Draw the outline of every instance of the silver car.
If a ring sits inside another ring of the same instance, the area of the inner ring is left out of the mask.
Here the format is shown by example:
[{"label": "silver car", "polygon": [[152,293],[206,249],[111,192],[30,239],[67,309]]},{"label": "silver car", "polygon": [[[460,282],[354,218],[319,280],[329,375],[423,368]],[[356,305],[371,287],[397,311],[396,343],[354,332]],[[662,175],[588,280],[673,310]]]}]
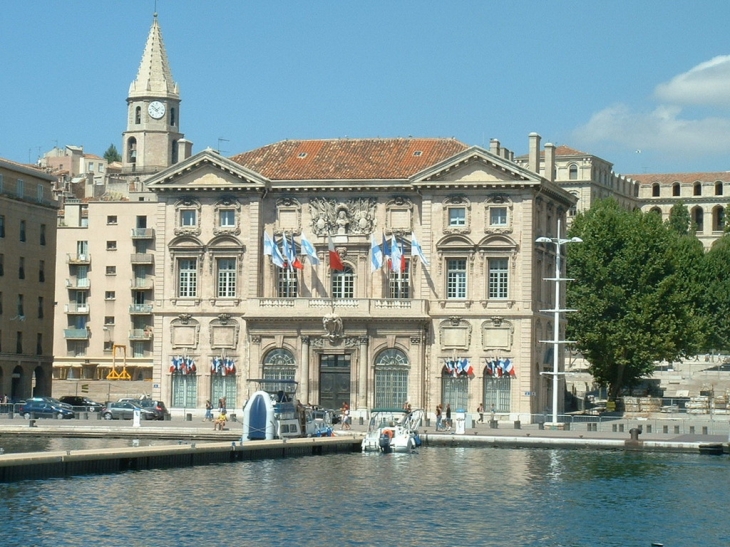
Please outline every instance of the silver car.
[{"label": "silver car", "polygon": [[107,420],[118,419],[124,419],[126,420],[133,419],[135,411],[140,411],[140,418],[144,420],[154,420],[156,417],[155,413],[150,410],[143,408],[138,405],[128,401],[110,402],[106,407],[102,408],[101,413],[102,417]]}]

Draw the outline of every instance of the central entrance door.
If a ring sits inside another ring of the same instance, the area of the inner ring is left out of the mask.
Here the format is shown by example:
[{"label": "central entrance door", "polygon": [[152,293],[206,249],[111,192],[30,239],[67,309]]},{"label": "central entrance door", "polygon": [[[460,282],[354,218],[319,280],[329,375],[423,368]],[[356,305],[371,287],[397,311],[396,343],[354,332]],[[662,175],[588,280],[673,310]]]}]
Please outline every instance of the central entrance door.
[{"label": "central entrance door", "polygon": [[319,403],[321,407],[332,409],[339,409],[344,401],[350,403],[350,382],[351,356],[348,354],[337,354],[333,355],[320,355],[320,384]]}]

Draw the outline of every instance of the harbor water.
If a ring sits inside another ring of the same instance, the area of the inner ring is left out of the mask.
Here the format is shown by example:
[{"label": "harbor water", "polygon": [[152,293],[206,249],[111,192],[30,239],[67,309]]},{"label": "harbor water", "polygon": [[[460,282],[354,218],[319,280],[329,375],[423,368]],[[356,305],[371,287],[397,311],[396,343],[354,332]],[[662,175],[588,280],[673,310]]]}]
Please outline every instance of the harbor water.
[{"label": "harbor water", "polygon": [[730,461],[728,457],[615,451],[476,448],[423,448],[414,454],[351,454],[271,460],[16,483],[0,485],[0,536],[4,545],[63,546],[92,544],[102,546],[266,545],[533,546],[595,546],[650,547],[653,541],[671,547],[730,545],[730,530],[726,503],[730,482]]}]

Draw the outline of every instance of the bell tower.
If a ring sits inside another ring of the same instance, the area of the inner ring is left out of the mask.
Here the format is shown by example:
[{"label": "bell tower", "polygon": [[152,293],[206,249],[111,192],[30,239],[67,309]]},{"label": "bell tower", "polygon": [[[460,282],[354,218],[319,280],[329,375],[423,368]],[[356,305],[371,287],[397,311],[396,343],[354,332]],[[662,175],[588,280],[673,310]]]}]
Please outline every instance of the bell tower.
[{"label": "bell tower", "polygon": [[127,129],[123,134],[122,174],[150,175],[178,162],[181,157],[180,150],[184,135],[179,131],[180,115],[180,98],[178,85],[173,80],[166,53],[158,20],[155,12],[152,26],[149,33],[136,79],[131,83],[127,99],[128,107]]}]

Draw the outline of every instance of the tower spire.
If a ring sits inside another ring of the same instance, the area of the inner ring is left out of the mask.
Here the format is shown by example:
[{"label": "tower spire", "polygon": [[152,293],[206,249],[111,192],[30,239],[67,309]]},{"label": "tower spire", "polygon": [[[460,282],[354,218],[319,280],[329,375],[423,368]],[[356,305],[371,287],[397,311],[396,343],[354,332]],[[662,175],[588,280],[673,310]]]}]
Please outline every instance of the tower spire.
[{"label": "tower spire", "polygon": [[156,11],[153,17],[153,23],[149,33],[140,65],[137,76],[130,86],[129,98],[148,97],[163,97],[179,99],[179,92],[178,85],[173,79],[168,60]]}]

